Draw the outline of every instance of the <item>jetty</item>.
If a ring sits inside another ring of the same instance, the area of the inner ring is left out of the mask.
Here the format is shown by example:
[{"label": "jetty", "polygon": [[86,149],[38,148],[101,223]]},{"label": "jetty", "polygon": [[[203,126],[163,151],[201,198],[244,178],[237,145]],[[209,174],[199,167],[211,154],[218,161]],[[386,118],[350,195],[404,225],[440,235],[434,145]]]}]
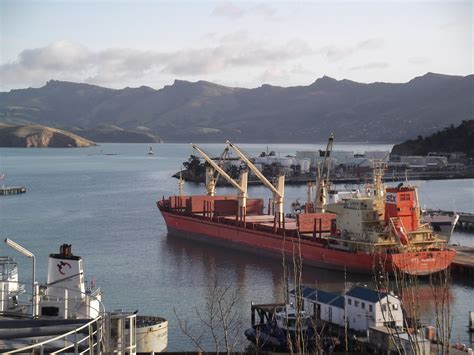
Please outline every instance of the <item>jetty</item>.
[{"label": "jetty", "polygon": [[14,195],[26,193],[26,187],[22,186],[14,186],[12,187],[0,187],[0,195]]},{"label": "jetty", "polygon": [[456,227],[457,230],[468,232],[474,232],[474,214],[472,213],[468,213],[460,212],[458,213],[459,217]]},{"label": "jetty", "polygon": [[474,275],[474,248],[470,247],[462,246],[452,246],[456,251],[456,256],[454,260],[451,265],[451,269],[453,274],[462,275],[466,275],[470,276]]}]

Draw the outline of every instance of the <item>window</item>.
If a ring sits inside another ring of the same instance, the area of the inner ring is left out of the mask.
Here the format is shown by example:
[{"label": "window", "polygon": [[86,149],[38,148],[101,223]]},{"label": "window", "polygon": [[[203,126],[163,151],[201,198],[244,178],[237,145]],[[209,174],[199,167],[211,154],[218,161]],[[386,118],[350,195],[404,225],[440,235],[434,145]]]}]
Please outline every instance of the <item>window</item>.
[{"label": "window", "polygon": [[364,309],[365,309],[365,304],[363,301],[361,304],[361,308]]},{"label": "window", "polygon": [[398,310],[398,304],[393,304],[392,307],[393,310]]},{"label": "window", "polygon": [[400,200],[403,201],[409,201],[410,199],[410,194],[401,194],[400,196]]},{"label": "window", "polygon": [[349,297],[348,299],[348,304],[351,305],[352,305],[352,301]]},{"label": "window", "polygon": [[369,312],[373,312],[372,304],[371,306],[369,303]]},{"label": "window", "polygon": [[383,304],[381,307],[383,312],[386,312],[387,308],[386,309],[386,304]]},{"label": "window", "polygon": [[355,303],[355,307],[359,307],[359,304],[360,302],[356,300]]}]

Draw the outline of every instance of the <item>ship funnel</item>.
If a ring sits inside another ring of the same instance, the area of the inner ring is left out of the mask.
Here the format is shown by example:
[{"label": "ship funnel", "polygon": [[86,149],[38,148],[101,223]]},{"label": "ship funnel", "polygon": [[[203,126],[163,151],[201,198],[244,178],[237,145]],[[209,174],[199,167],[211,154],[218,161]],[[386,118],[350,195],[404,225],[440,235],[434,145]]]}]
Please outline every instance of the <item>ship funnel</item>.
[{"label": "ship funnel", "polygon": [[[74,256],[72,253],[72,249],[70,244],[62,244],[60,248],[59,254],[50,254],[49,256],[47,282],[47,292],[48,296],[61,298],[64,297],[64,290],[67,289],[69,293],[69,296],[80,297],[84,297],[85,289],[82,258],[79,256]],[[70,294],[74,292],[74,296]]]}]

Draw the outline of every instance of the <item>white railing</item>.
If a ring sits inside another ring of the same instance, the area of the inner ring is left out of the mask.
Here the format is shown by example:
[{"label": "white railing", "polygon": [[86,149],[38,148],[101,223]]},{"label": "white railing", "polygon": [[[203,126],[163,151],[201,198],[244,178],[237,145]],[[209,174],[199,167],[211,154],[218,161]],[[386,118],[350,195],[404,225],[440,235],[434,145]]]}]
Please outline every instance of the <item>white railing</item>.
[{"label": "white railing", "polygon": [[[32,352],[36,350],[42,355],[45,353],[54,354],[65,352],[73,352],[76,354],[83,354],[87,353],[94,354],[101,354],[103,346],[103,325],[102,318],[100,316],[73,330],[42,342],[13,350],[5,352],[5,354]],[[63,340],[65,345],[63,348],[57,349],[53,349],[53,342],[59,341]]]}]

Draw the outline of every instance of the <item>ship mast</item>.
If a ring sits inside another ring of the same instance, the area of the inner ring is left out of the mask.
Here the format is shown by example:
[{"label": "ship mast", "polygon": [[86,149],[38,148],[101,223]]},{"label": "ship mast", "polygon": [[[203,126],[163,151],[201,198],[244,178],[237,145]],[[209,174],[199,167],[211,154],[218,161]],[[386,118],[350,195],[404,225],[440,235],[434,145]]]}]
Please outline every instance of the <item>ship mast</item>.
[{"label": "ship mast", "polygon": [[383,198],[385,194],[385,187],[382,181],[382,180],[384,173],[384,165],[382,161],[375,161],[374,159],[373,166],[373,179],[374,197],[379,198]]},{"label": "ship mast", "polygon": [[178,190],[179,196],[184,196],[184,179],[182,177],[182,170],[180,170],[178,185]]},{"label": "ship mast", "polygon": [[[213,169],[219,173],[223,177],[233,186],[239,191],[237,198],[239,207],[238,212],[239,217],[245,216],[246,212],[247,189],[248,175],[247,171],[242,172],[240,177],[240,181],[238,183],[233,179],[217,164],[205,153],[201,149],[192,143],[191,145]],[[207,190],[209,196],[214,196],[215,192],[215,183],[208,185]],[[212,195],[210,195],[211,191],[210,190],[212,187]]]},{"label": "ship mast", "polygon": [[232,148],[240,158],[248,167],[262,182],[265,186],[271,190],[273,194],[273,198],[275,205],[275,214],[279,221],[283,220],[284,212],[284,196],[285,176],[281,175],[277,177],[277,183],[275,187],[240,150],[240,149],[229,141],[225,143]]},{"label": "ship mast", "polygon": [[330,156],[333,146],[334,135],[332,133],[329,137],[325,152],[324,159],[322,163],[321,171],[318,165],[318,177],[316,185],[315,210],[318,211],[324,212],[327,201],[327,193],[330,187],[330,178],[329,180],[330,172],[330,168],[331,161]]}]

